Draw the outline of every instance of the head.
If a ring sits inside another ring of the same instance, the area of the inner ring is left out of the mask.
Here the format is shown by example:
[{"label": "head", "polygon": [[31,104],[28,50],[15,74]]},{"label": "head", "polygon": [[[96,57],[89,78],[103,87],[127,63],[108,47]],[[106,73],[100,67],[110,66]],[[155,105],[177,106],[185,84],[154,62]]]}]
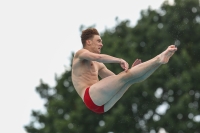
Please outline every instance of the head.
[{"label": "head", "polygon": [[83,43],[83,48],[87,49],[92,52],[96,53],[100,53],[102,46],[103,46],[101,37],[100,36],[98,32],[95,28],[89,28],[87,29],[82,31],[81,37],[82,45]]}]

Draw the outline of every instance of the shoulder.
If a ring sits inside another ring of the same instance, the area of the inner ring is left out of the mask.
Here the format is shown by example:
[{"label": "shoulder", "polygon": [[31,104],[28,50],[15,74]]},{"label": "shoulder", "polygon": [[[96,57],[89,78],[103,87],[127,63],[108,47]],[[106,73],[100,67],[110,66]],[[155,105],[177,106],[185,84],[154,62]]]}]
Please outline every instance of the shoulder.
[{"label": "shoulder", "polygon": [[84,53],[85,52],[90,52],[86,49],[81,49],[76,52],[74,57],[76,58],[80,56],[80,54]]},{"label": "shoulder", "polygon": [[87,57],[91,57],[95,54],[93,53],[88,50],[83,48],[83,49],[78,50],[75,54],[74,58],[87,59],[89,58]]},{"label": "shoulder", "polygon": [[86,49],[81,49],[79,50],[75,53],[74,58],[75,60],[78,59],[82,60],[82,57],[84,53],[88,53],[89,51]]}]

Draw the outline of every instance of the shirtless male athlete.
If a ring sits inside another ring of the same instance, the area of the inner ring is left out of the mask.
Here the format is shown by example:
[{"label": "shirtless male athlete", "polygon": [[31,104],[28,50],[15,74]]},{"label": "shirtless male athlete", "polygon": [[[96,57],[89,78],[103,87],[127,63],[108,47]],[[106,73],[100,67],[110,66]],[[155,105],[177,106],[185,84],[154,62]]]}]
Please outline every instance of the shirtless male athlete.
[{"label": "shirtless male athlete", "polygon": [[[177,51],[177,48],[173,45],[168,46],[168,48],[160,54],[149,60],[145,62],[141,63],[141,60],[137,59],[135,61],[130,69],[128,64],[125,60],[108,55],[104,54],[100,54],[101,52],[101,48],[103,47],[102,40],[98,32],[95,28],[89,28],[82,31],[81,37],[82,45],[83,43],[83,48],[76,52],[73,59],[72,68],[72,81],[76,91],[82,99],[86,106],[91,110],[96,113],[103,113],[109,110],[123,95],[132,84],[140,82],[146,79],[160,66],[167,63],[172,55]],[[119,63],[124,70],[119,74],[115,75],[112,71],[108,70],[103,63]],[[98,75],[103,79],[99,80]]]}]

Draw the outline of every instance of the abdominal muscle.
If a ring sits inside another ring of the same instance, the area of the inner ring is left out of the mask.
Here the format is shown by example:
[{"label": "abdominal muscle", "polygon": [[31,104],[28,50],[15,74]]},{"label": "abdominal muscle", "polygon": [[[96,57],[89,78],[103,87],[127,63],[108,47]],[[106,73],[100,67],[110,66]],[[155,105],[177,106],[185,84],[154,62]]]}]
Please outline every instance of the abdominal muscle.
[{"label": "abdominal muscle", "polygon": [[74,64],[74,67],[75,69],[72,68],[72,81],[75,88],[75,89],[79,95],[82,99],[84,98],[84,94],[86,89],[87,88],[96,83],[99,81],[98,76],[98,67],[96,63],[94,62],[86,62],[78,64],[75,66]]}]

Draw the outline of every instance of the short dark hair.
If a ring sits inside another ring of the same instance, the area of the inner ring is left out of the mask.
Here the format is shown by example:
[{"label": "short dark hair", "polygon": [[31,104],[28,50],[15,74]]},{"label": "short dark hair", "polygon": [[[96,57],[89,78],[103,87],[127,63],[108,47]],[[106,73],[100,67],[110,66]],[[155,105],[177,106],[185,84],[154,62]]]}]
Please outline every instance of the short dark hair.
[{"label": "short dark hair", "polygon": [[91,39],[95,36],[93,35],[99,35],[99,31],[98,33],[97,29],[93,28],[89,28],[84,30],[83,29],[81,36],[81,41],[83,45],[83,48],[85,46],[86,42],[86,40]]}]

